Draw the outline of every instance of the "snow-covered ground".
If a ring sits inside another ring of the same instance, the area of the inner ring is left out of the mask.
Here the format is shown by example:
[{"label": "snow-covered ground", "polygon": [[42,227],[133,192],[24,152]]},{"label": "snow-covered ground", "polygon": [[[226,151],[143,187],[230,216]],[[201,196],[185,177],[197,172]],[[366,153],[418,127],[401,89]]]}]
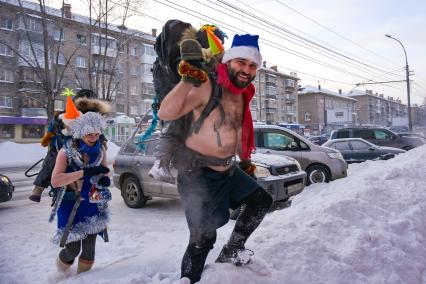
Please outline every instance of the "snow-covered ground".
[{"label": "snow-covered ground", "polygon": [[[426,144],[388,161],[374,161],[349,166],[349,177],[329,183],[309,186],[293,200],[291,207],[268,214],[259,228],[248,241],[246,246],[255,252],[253,264],[247,267],[239,268],[226,264],[215,264],[214,260],[231,232],[234,221],[230,222],[218,231],[218,240],[207,260],[207,264],[200,283],[298,283],[302,284],[311,283],[426,283]],[[184,252],[188,238],[185,218],[179,200],[155,199],[147,203],[147,207],[135,210],[125,206],[117,189],[112,188],[113,198],[110,204],[112,219],[109,227],[110,243],[105,243],[98,237],[95,267],[92,271],[77,276],[73,267],[73,276],[63,278],[56,272],[54,262],[60,248],[48,242],[56,225],[46,222],[50,211],[49,198],[43,198],[40,205],[26,200],[12,201],[0,204],[0,283],[178,283],[181,258]],[[23,157],[16,157],[25,150],[19,149],[13,157],[17,161]],[[0,156],[3,161],[5,153],[0,146]]]},{"label": "snow-covered ground", "polygon": [[[42,146],[38,143],[24,144],[19,144],[8,141],[0,142],[0,168],[9,167],[11,166],[15,167],[32,165],[36,162],[45,157],[48,149]],[[109,141],[108,142],[108,153],[107,158],[110,163],[120,148],[115,144]]]}]

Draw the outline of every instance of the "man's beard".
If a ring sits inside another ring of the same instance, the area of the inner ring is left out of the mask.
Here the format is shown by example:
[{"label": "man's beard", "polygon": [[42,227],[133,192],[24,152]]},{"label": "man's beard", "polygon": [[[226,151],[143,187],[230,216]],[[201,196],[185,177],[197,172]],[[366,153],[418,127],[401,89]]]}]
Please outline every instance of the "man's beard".
[{"label": "man's beard", "polygon": [[[256,75],[250,77],[250,75],[243,72],[235,72],[228,64],[228,74],[229,78],[234,85],[236,87],[241,89],[245,88],[255,79]],[[247,75],[248,79],[248,80],[243,82],[238,79],[238,75],[240,74]]]}]

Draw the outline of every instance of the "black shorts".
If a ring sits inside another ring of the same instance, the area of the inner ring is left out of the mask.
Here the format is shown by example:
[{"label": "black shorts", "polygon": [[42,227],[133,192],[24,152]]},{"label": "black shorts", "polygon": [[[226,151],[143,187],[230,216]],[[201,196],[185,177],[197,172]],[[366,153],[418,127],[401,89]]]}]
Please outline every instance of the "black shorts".
[{"label": "black shorts", "polygon": [[185,212],[186,217],[190,231],[195,230],[205,232],[210,232],[226,224],[229,219],[229,208],[235,209],[241,204],[243,200],[261,186],[256,181],[236,166],[235,166],[224,172],[219,172],[207,167],[197,169],[189,171],[179,171],[177,179],[177,186]]}]

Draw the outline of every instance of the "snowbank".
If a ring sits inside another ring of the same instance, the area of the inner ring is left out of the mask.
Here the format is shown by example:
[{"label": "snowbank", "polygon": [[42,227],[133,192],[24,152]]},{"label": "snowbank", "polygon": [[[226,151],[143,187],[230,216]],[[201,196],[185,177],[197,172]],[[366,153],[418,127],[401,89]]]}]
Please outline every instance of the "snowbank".
[{"label": "snowbank", "polygon": [[[348,177],[325,184],[309,186],[293,200],[291,207],[268,214],[259,228],[250,238],[245,247],[254,250],[253,264],[244,268],[238,268],[228,264],[214,264],[215,259],[228,238],[233,226],[233,220],[218,230],[218,240],[207,260],[207,264],[200,283],[205,284],[272,283],[276,284],[337,283],[363,284],[368,283],[400,283],[415,284],[426,283],[426,162],[426,145],[385,161],[372,161],[350,166]],[[75,276],[75,264],[72,269],[72,275],[65,279],[56,272],[54,261],[60,249],[48,242],[55,226],[47,222],[49,200],[45,198],[41,204],[15,201],[0,204],[0,283],[148,283],[179,284],[180,262],[188,240],[188,234],[185,218],[179,201],[170,199],[155,199],[148,202],[145,208],[135,210],[125,207],[118,189],[112,189],[110,236],[110,243],[104,243],[98,237],[95,266],[92,271]]]}]

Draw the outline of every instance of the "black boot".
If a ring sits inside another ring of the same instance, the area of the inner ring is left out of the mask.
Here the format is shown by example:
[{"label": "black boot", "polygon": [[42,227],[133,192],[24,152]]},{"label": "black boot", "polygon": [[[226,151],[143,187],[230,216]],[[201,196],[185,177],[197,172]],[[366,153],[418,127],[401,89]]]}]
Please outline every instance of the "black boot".
[{"label": "black boot", "polygon": [[244,246],[240,247],[229,245],[225,245],[219,255],[216,261],[218,263],[231,263],[237,266],[242,266],[250,263],[251,261],[251,256],[255,255],[254,254],[253,251],[244,248]]},{"label": "black boot", "polygon": [[223,248],[216,262],[222,262],[233,263],[238,266],[246,264],[250,262],[250,257],[254,253],[252,251],[245,249],[245,243],[248,238],[261,222],[271,206],[273,201],[272,196],[263,189],[259,188],[243,200],[242,204],[245,204],[236,221],[234,229],[227,244]]},{"label": "black boot", "polygon": [[185,277],[190,278],[191,284],[197,282],[201,279],[201,275],[203,271],[205,262],[209,252],[213,247],[216,240],[216,231],[211,233],[201,235],[201,239],[195,242],[190,243],[186,250],[186,251],[182,260],[181,271],[181,278]]}]

